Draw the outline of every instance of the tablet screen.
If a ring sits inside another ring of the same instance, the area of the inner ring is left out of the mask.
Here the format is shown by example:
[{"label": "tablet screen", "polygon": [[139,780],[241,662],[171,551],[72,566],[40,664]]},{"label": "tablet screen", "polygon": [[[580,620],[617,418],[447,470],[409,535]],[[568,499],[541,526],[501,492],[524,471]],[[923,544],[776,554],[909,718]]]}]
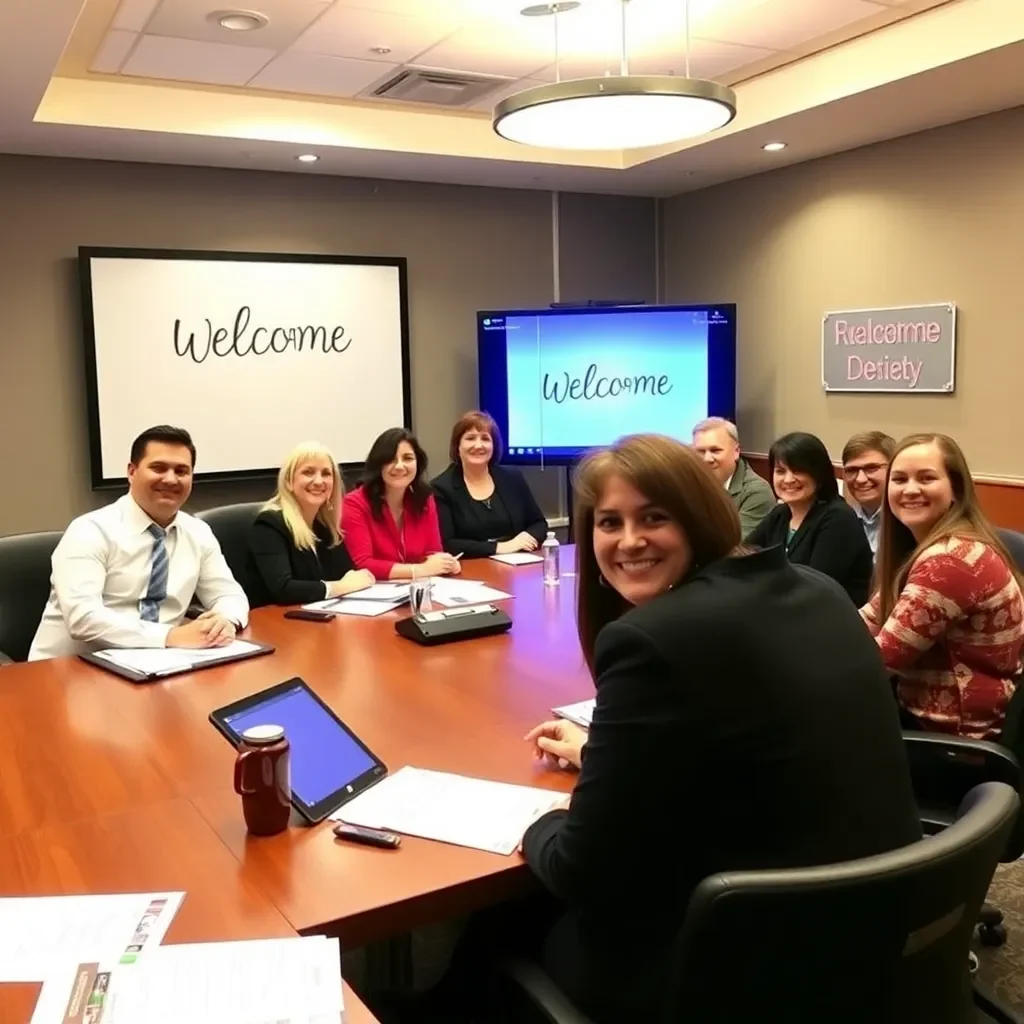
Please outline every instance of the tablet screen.
[{"label": "tablet screen", "polygon": [[310,809],[337,793],[339,805],[348,794],[347,788],[381,763],[350,733],[334,715],[300,680],[293,680],[240,703],[236,710],[228,707],[215,715],[236,740],[252,726],[271,724],[282,726],[291,747],[291,782],[293,797]]}]

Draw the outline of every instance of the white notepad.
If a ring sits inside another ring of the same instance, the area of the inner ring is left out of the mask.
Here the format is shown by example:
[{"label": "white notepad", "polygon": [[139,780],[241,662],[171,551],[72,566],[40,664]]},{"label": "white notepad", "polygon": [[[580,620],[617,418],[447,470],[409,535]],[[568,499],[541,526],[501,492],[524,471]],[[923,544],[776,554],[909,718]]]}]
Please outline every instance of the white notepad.
[{"label": "white notepad", "polygon": [[556,716],[566,719],[584,728],[590,728],[595,702],[594,698],[551,709]]},{"label": "white notepad", "polygon": [[43,981],[56,963],[68,962],[83,957],[98,957],[116,962],[123,958],[131,962],[159,946],[184,897],[182,892],[157,893],[0,898],[0,982]]},{"label": "white notepad", "polygon": [[231,942],[161,946],[135,968],[88,960],[53,967],[45,982],[30,1024],[67,1024],[69,1006],[99,1006],[102,1015],[92,1019],[87,1009],[83,1020],[99,1019],[102,1024],[323,1024],[337,1024],[344,1005],[338,940],[320,936]]},{"label": "white notepad", "polygon": [[237,639],[223,646],[199,649],[181,648],[114,648],[98,651],[95,656],[127,669],[144,674],[168,674],[184,671],[208,661],[254,653],[260,649],[258,645]]},{"label": "white notepad", "polygon": [[431,584],[431,599],[434,604],[444,607],[455,607],[493,602],[492,601],[509,599],[512,595],[478,581],[455,579],[444,577],[433,577]]},{"label": "white notepad", "polygon": [[497,554],[489,556],[491,559],[501,563],[514,566],[539,563],[543,562],[543,557],[539,555],[523,552],[503,554]]},{"label": "white notepad", "polygon": [[505,855],[514,852],[530,824],[543,813],[566,805],[567,795],[550,790],[502,783],[406,766],[365,791],[339,809],[331,818],[366,827],[396,831],[400,833]]},{"label": "white notepad", "polygon": [[309,603],[301,607],[306,609],[330,612],[335,615],[349,615],[367,617],[375,617],[394,610],[407,602],[403,600],[394,601],[380,600],[360,600],[356,597],[341,599],[332,599]]}]

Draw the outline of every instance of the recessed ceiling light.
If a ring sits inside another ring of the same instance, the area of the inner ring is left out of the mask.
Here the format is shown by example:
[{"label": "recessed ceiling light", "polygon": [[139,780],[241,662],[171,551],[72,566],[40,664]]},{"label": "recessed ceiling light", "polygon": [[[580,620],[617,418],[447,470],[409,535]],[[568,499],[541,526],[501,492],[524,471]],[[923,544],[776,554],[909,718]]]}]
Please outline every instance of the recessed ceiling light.
[{"label": "recessed ceiling light", "polygon": [[307,163],[313,163],[319,160],[319,156],[311,153],[297,155],[296,159],[300,162]]},{"label": "recessed ceiling light", "polygon": [[781,151],[787,147],[787,143],[779,141],[765,143],[762,148],[764,151],[771,152]]},{"label": "recessed ceiling light", "polygon": [[380,55],[385,55],[391,53],[391,48],[387,46],[375,46],[370,48],[370,52]]},{"label": "recessed ceiling light", "polygon": [[237,32],[244,32],[257,30],[268,24],[269,19],[264,15],[258,12],[232,9],[216,11],[209,15],[209,20],[213,21],[221,27],[227,30]]}]

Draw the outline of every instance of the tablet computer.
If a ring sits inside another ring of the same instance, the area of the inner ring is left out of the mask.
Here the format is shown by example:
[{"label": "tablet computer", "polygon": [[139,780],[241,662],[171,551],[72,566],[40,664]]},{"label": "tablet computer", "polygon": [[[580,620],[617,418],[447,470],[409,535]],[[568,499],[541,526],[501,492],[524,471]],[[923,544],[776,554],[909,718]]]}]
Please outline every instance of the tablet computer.
[{"label": "tablet computer", "polygon": [[291,801],[296,810],[310,823],[320,822],[345,803],[385,776],[388,769],[309,687],[301,678],[296,677],[213,711],[209,717],[213,725],[236,747],[240,744],[242,733],[254,726],[271,724],[283,727],[290,746]]}]

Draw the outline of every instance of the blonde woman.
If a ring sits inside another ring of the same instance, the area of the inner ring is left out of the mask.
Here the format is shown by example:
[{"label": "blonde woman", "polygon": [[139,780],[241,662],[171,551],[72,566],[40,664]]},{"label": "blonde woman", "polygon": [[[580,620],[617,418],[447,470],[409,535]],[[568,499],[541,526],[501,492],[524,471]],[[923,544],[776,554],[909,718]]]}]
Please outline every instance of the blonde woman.
[{"label": "blonde woman", "polygon": [[329,451],[320,444],[304,443],[295,448],[279,471],[276,494],[261,510],[250,529],[249,544],[254,571],[250,575],[260,604],[301,604],[355,592],[371,585],[375,578],[368,570],[357,570],[347,552],[338,523],[343,487],[337,464]]}]

